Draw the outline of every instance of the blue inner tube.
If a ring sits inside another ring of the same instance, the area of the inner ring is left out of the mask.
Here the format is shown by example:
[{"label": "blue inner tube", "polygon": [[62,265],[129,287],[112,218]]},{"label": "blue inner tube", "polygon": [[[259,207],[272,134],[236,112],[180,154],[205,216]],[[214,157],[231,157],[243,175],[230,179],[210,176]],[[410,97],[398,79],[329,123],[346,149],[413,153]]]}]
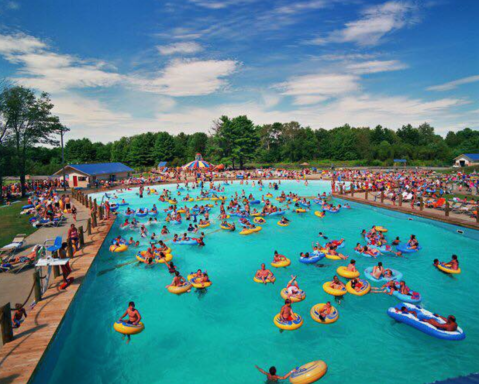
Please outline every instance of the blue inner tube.
[{"label": "blue inner tube", "polygon": [[[142,207],[143,208],[139,208],[136,214],[136,216],[140,217],[144,217],[148,215],[148,211],[147,209]],[[142,213],[138,212],[141,210],[144,212]]]},{"label": "blue inner tube", "polygon": [[259,200],[252,200],[248,203],[251,205],[259,204],[262,202]]},{"label": "blue inner tube", "polygon": [[[119,244],[125,244],[128,242],[124,239],[120,239]],[[112,245],[116,245],[116,239],[112,239],[111,242]]]},{"label": "blue inner tube", "polygon": [[195,240],[191,239],[187,240],[180,240],[175,242],[173,241],[174,244],[181,245],[196,245],[199,243]]},{"label": "blue inner tube", "polygon": [[[462,329],[459,326],[456,331],[452,332],[440,330],[429,324],[420,320],[433,319],[440,323],[444,323],[444,321],[430,312],[416,305],[407,303],[402,303],[388,309],[387,314],[396,321],[401,322],[415,328],[420,331],[434,337],[445,340],[450,340],[459,341],[465,339],[466,335]],[[402,307],[406,307],[407,309],[416,313],[417,318],[412,314],[407,313],[407,314],[400,312]]]},{"label": "blue inner tube", "polygon": [[34,208],[34,205],[32,204],[26,204],[28,205],[24,205],[22,208],[22,210],[33,208]]},{"label": "blue inner tube", "polygon": [[306,208],[310,208],[310,204],[306,204],[302,202],[299,202],[299,205]]},{"label": "blue inner tube", "polygon": [[326,211],[332,213],[339,213],[339,210],[334,210],[328,209],[324,211]]},{"label": "blue inner tube", "polygon": [[[414,294],[412,296],[410,295],[401,294],[400,292],[396,291],[394,291],[392,295],[399,299],[400,301],[409,303],[413,304],[417,304],[421,302],[422,301],[422,297],[419,293],[415,292],[411,292]],[[399,284],[396,284],[396,287],[399,288]],[[388,291],[390,291],[389,288]]]},{"label": "blue inner tube", "polygon": [[322,253],[320,253],[318,254],[309,255],[311,256],[309,258],[305,258],[301,257],[299,259],[300,262],[306,264],[314,264],[323,259],[326,256]]},{"label": "blue inner tube", "polygon": [[278,211],[276,212],[275,212],[263,215],[266,217],[269,217],[283,215],[285,214],[285,211]]},{"label": "blue inner tube", "polygon": [[376,278],[372,276],[373,267],[369,267],[364,270],[365,277],[370,280],[374,282],[380,282],[397,281],[401,281],[403,276],[403,274],[397,270],[391,269],[392,273],[392,277],[388,278],[383,277],[379,279],[376,279]]},{"label": "blue inner tube", "polygon": [[407,245],[407,244],[400,243],[400,244],[396,246],[396,249],[401,252],[404,253],[413,253],[417,252],[423,248],[420,246],[419,245],[417,249],[410,249]]}]

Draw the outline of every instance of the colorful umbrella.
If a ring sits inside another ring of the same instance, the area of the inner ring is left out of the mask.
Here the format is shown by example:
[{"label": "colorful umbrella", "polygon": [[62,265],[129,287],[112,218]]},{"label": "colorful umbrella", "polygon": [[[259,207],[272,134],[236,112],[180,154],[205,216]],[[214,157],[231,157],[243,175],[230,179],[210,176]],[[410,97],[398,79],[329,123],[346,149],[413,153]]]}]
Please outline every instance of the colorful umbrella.
[{"label": "colorful umbrella", "polygon": [[195,160],[187,164],[182,167],[184,169],[192,170],[197,169],[203,169],[212,168],[212,165],[207,162],[203,160]]}]

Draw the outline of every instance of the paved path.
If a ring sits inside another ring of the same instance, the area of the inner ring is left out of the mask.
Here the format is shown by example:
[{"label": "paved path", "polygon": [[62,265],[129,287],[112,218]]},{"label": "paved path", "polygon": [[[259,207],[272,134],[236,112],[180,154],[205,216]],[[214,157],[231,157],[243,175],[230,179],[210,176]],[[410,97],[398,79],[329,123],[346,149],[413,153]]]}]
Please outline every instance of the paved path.
[{"label": "paved path", "polygon": [[451,224],[479,230],[479,224],[474,217],[472,218],[465,214],[461,214],[450,212],[449,217],[445,217],[445,212],[437,209],[428,208],[424,207],[423,212],[417,207],[413,210],[409,202],[404,202],[402,207],[396,206],[393,205],[392,201],[385,199],[383,204],[381,203],[379,197],[376,202],[370,192],[368,200],[365,199],[365,193],[361,192],[356,192],[354,196],[343,194],[333,193],[334,197],[341,198],[352,201],[392,210],[423,217],[444,222]]},{"label": "paved path", "polygon": [[[4,273],[0,274],[0,307],[10,302],[12,307],[17,303],[23,303],[29,294],[33,283],[33,277],[34,268],[26,268],[15,275],[15,273]],[[66,214],[67,220],[61,227],[42,227],[32,234],[27,237],[25,244],[22,248],[22,251],[17,254],[21,255],[25,255],[29,253],[33,246],[37,244],[43,244],[46,239],[53,239],[58,236],[62,236],[65,240],[71,223],[75,223],[77,227],[82,226],[86,230],[89,214],[89,210],[75,201],[75,205],[77,208],[77,221],[75,222],[70,214]],[[28,303],[29,305],[33,299],[30,299]],[[0,341],[1,346],[1,338]]]}]

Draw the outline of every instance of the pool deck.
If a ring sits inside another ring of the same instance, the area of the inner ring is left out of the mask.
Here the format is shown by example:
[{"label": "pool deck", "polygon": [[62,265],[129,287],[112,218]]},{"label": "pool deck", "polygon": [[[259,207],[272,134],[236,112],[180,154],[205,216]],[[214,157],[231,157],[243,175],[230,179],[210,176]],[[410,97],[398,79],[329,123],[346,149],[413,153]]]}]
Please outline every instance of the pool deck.
[{"label": "pool deck", "polygon": [[0,384],[9,383],[15,384],[28,383],[42,357],[47,350],[61,322],[83,281],[102,244],[115,220],[101,221],[96,228],[92,230],[92,235],[85,238],[85,244],[81,256],[72,258],[70,264],[73,270],[71,275],[75,281],[65,290],[58,289],[63,281],[61,276],[54,279],[45,293],[42,300],[28,313],[28,317],[15,333],[13,341],[4,345],[0,350]]},{"label": "pool deck", "polygon": [[422,211],[418,207],[414,209],[410,208],[410,203],[404,203],[401,207],[397,205],[393,205],[391,201],[387,200],[382,203],[379,201],[374,201],[373,196],[369,195],[368,199],[365,198],[365,194],[361,192],[357,193],[353,196],[334,192],[333,197],[350,201],[399,212],[403,213],[435,220],[458,226],[479,230],[479,224],[475,219],[462,214],[451,212],[448,217],[445,215],[444,211],[424,207]]}]

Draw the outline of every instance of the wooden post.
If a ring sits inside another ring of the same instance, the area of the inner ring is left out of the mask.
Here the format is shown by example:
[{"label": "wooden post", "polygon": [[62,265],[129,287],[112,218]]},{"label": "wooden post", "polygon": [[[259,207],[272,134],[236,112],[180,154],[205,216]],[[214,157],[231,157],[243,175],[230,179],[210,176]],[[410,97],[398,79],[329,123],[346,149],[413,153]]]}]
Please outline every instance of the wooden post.
[{"label": "wooden post", "polygon": [[73,258],[74,254],[72,242],[70,238],[68,238],[67,241],[67,254],[68,258]]},{"label": "wooden post", "polygon": [[448,217],[449,217],[450,211],[450,205],[448,201],[446,201],[445,208],[445,216]]},{"label": "wooden post", "polygon": [[479,223],[479,204],[477,204],[476,207],[476,222]]},{"label": "wooden post", "polygon": [[424,200],[422,196],[420,198],[420,210],[423,211],[424,207]]},{"label": "wooden post", "polygon": [[354,190],[355,188],[353,184],[351,184],[351,189],[350,187],[351,191],[351,196],[354,196]]},{"label": "wooden post", "polygon": [[381,203],[384,203],[384,191],[382,190],[380,195],[380,199]]},{"label": "wooden post", "polygon": [[59,266],[53,266],[53,274],[55,279],[56,277],[60,276],[61,272],[60,274],[60,270]]},{"label": "wooden post", "polygon": [[365,200],[368,200],[368,191],[366,188],[365,193]]},{"label": "wooden post", "polygon": [[87,222],[87,232],[90,237],[92,233],[91,228],[92,230],[92,221],[90,217]]},{"label": "wooden post", "polygon": [[340,193],[342,196],[343,192],[343,185],[340,185]]},{"label": "wooden post", "polygon": [[2,338],[3,344],[13,341],[13,331],[11,315],[11,309],[9,301],[7,304],[0,308]]},{"label": "wooden post", "polygon": [[399,207],[401,207],[402,206],[403,198],[402,194],[399,194]]},{"label": "wooden post", "polygon": [[79,232],[79,243],[81,247],[83,247],[85,243],[84,238],[84,233],[83,226],[80,226],[78,230]]},{"label": "wooden post", "polygon": [[97,226],[97,221],[96,212],[92,212],[92,228],[96,228]]},{"label": "wooden post", "polygon": [[40,276],[39,271],[36,271],[33,273],[34,289],[35,300],[37,303],[42,300],[42,296],[40,280]]}]

